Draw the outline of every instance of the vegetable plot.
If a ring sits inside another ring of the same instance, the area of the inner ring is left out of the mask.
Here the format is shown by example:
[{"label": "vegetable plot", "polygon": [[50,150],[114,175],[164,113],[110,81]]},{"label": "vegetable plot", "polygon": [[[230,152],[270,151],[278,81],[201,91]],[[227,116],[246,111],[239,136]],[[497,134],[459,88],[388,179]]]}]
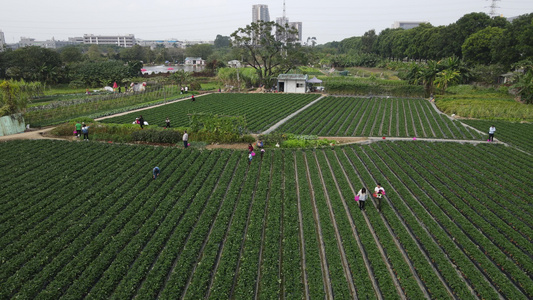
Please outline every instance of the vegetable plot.
[{"label": "vegetable plot", "polygon": [[277,129],[277,131],[299,134],[309,134],[323,136],[369,136],[418,137],[448,139],[480,139],[481,135],[476,132],[466,128],[456,121],[452,121],[442,114],[437,113],[427,100],[419,99],[364,98],[344,97],[336,97],[330,96],[318,102],[288,121]]},{"label": "vegetable plot", "polygon": [[[257,155],[249,166],[246,152],[227,150],[204,151],[132,145],[35,140],[0,143],[0,187],[4,194],[0,201],[0,298],[57,299],[107,298],[112,299],[189,299],[212,298],[257,299],[283,298],[448,299],[533,299],[533,220],[531,174],[533,163],[529,154],[503,145],[485,144],[475,146],[451,143],[387,142],[322,150],[268,150],[262,159]],[[360,210],[353,197],[362,186],[371,192],[378,181],[387,190],[380,213],[374,199],[367,199],[366,210]],[[399,102],[372,105],[375,111],[393,111]],[[151,172],[155,164],[161,168],[161,175],[154,181]],[[426,123],[425,133],[438,130]],[[376,129],[378,122],[365,124]],[[506,161],[495,167],[494,161]]]},{"label": "vegetable plot", "polygon": [[144,119],[150,124],[162,127],[166,126],[165,119],[169,116],[172,127],[189,126],[189,121],[187,114],[203,112],[223,115],[236,116],[245,116],[248,129],[254,132],[259,132],[267,129],[280,120],[304,106],[319,97],[316,95],[294,94],[235,94],[219,93],[199,97],[193,102],[189,100],[154,108],[138,113],[132,113],[121,116],[103,120],[101,122],[110,123],[131,123],[142,113]]}]

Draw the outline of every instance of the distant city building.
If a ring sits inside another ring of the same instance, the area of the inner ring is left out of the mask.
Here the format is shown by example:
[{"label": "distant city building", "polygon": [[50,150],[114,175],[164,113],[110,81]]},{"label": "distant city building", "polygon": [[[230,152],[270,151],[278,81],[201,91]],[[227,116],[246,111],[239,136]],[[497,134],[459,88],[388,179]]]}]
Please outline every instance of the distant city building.
[{"label": "distant city building", "polygon": [[201,41],[203,40],[190,41],[186,40],[181,42],[182,44],[182,48],[186,48],[188,46],[199,44],[209,44],[214,45],[214,40],[212,41]]},{"label": "distant city building", "polygon": [[183,42],[176,40],[178,39],[160,40],[147,40],[137,39],[136,41],[138,45],[143,46],[149,46],[152,50],[158,47],[158,46],[162,46],[166,48],[183,48],[185,47],[183,43]]},{"label": "distant city building", "polygon": [[513,16],[515,17],[509,17],[505,19],[509,22],[512,22],[520,16]]},{"label": "distant city building", "polygon": [[426,22],[408,21],[395,21],[393,25],[392,26],[393,29],[401,28],[406,29],[411,29],[417,27],[421,24],[424,23],[428,23]]},{"label": "distant city building", "polygon": [[258,4],[252,6],[252,22],[262,21],[267,22],[271,21],[270,20],[270,16],[269,14],[268,5]]},{"label": "distant city building", "polygon": [[186,65],[193,66],[201,66],[205,65],[205,60],[204,60],[200,57],[186,57],[185,60],[184,64]]},{"label": "distant city building", "polygon": [[289,22],[289,27],[292,28],[296,29],[298,32],[294,35],[291,37],[297,42],[301,42],[302,40],[302,22]]},{"label": "distant city building", "polygon": [[50,40],[42,41],[38,41],[33,38],[21,37],[20,42],[16,45],[14,46],[15,50],[17,48],[32,46],[36,46],[44,48],[52,49],[56,49],[70,45],[78,44],[76,42],[68,41],[62,41],[56,40],[53,38]]},{"label": "distant city building", "polygon": [[5,43],[5,38],[4,34],[0,29],[0,52],[4,50],[6,42]]},{"label": "distant city building", "polygon": [[76,44],[83,44],[84,42],[84,38],[82,37],[70,37],[69,36],[68,41],[73,43]]},{"label": "distant city building", "polygon": [[83,38],[84,40],[84,44],[108,45],[115,45],[121,47],[131,47],[136,44],[135,36],[132,34],[121,36],[107,36],[88,34],[84,34]]},{"label": "distant city building", "polygon": [[[297,30],[297,33],[290,36],[291,39],[296,42],[301,43],[302,39],[302,22],[289,22],[289,19],[286,17],[279,17],[277,18],[276,19],[276,23],[280,25],[280,26],[292,28]],[[288,40],[286,39],[290,37],[285,37],[277,36],[276,38],[279,40]]]}]

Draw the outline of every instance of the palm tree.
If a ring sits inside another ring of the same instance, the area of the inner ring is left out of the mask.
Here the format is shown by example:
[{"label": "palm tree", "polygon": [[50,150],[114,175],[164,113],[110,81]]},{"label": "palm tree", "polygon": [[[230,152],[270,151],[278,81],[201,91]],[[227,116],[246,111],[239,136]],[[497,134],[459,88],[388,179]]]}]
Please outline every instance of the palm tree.
[{"label": "palm tree", "polygon": [[438,73],[434,81],[435,84],[437,88],[441,89],[441,93],[444,93],[450,83],[451,84],[455,83],[458,81],[460,73],[456,70],[451,69],[447,69],[442,71]]}]

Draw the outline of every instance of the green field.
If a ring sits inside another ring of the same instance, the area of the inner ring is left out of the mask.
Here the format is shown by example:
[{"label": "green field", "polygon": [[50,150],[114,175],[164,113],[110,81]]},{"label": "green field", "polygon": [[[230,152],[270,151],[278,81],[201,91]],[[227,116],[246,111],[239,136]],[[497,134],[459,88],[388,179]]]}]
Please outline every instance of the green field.
[{"label": "green field", "polygon": [[478,140],[482,138],[478,133],[463,126],[458,121],[451,121],[446,115],[438,113],[427,100],[419,99],[385,98],[371,98],[337,97],[331,96],[323,99],[290,120],[277,129],[280,132],[288,132],[298,134],[310,134],[322,136],[369,136],[416,137],[450,139],[473,139]]},{"label": "green field", "polygon": [[[195,101],[188,100],[143,111],[142,114],[144,119],[150,124],[162,127],[165,126],[165,118],[170,117],[172,127],[185,127],[189,125],[189,119],[188,114],[198,113],[200,112],[234,116],[243,116],[246,118],[248,129],[254,132],[265,130],[291,113],[301,108],[312,101],[318,98],[318,95],[290,94],[237,94],[217,93],[204,96],[196,97]],[[141,113],[131,113],[122,116],[101,120],[105,123],[131,124]]]},{"label": "green field", "polygon": [[[385,142],[323,150],[268,150],[262,160],[257,155],[249,166],[246,152],[228,150],[204,151],[145,146],[57,141],[14,141],[0,143],[0,187],[3,196],[0,201],[0,299],[39,299],[182,299],[274,299],[330,298],[441,299],[531,299],[533,295],[533,223],[532,155],[497,144],[470,145],[457,143]],[[368,201],[366,211],[360,211],[352,197],[362,186],[371,189],[380,181],[387,191],[381,214],[373,200]],[[161,177],[153,181],[150,170],[157,165],[162,169]]]}]

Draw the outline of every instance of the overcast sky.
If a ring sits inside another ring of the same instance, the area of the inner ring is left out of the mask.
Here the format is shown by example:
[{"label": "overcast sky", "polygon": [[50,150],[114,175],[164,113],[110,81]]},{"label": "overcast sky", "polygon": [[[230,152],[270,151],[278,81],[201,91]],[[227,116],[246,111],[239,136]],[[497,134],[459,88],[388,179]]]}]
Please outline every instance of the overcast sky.
[{"label": "overcast sky", "polygon": [[[52,39],[61,40],[86,34],[104,35],[108,34],[115,35],[134,34],[138,39],[214,40],[217,34],[229,35],[237,29],[252,22],[252,4],[264,4],[268,5],[272,22],[283,14],[283,0],[250,1],[228,0],[93,0],[86,1],[74,0],[1,0],[0,17],[0,30],[4,32],[7,43],[19,42],[21,36],[43,40]],[[435,26],[452,24],[467,13],[476,12],[489,13],[492,0],[365,0],[286,0],[286,15],[290,21],[299,21],[303,23],[303,40],[315,36],[319,44],[355,36],[360,36],[370,29],[375,29],[377,33],[390,26],[396,21],[426,21]],[[503,0],[495,2],[497,14],[510,17],[533,12],[533,0]]]}]

